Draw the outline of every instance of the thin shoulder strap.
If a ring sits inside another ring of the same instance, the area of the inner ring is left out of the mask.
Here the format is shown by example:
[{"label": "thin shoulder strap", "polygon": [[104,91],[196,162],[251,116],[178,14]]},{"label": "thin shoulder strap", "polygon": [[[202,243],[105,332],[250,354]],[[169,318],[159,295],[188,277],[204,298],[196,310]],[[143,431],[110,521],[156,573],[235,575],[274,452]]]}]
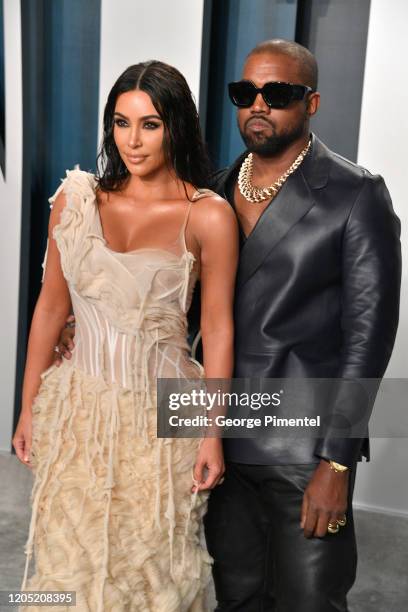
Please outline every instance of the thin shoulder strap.
[{"label": "thin shoulder strap", "polygon": [[190,214],[192,204],[198,200],[212,195],[216,195],[211,189],[201,188],[196,190],[193,194],[190,202],[189,203],[188,207],[180,233],[183,246],[185,252],[188,252],[185,236],[185,232]]},{"label": "thin shoulder strap", "polygon": [[187,209],[182,226],[180,232],[181,239],[184,251],[184,253],[188,251],[186,243],[185,232],[190,214],[190,213],[194,199],[193,200],[189,202]]},{"label": "thin shoulder strap", "polygon": [[197,190],[196,190],[193,195],[192,197],[192,201],[195,201],[201,199],[205,197],[217,195],[215,192],[209,189],[205,188],[201,188]]}]

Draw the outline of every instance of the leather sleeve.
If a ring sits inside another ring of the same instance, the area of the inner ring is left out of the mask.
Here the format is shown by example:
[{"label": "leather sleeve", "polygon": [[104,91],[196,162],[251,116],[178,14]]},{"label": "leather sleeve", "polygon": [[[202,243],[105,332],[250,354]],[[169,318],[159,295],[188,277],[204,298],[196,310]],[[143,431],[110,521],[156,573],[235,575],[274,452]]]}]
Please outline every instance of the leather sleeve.
[{"label": "leather sleeve", "polygon": [[[362,417],[357,393],[347,391],[351,381],[365,378],[377,379],[377,388],[391,356],[398,324],[401,270],[400,222],[393,209],[389,193],[382,178],[366,174],[364,184],[347,220],[342,241],[342,274],[341,311],[342,354],[338,377],[344,381],[343,389],[341,381],[332,399],[330,408],[335,422],[344,421],[352,424]],[[326,436],[319,440],[315,452],[317,456],[352,467],[359,456],[362,438],[350,438],[330,437],[330,428]],[[367,421],[376,393],[367,407]]]}]

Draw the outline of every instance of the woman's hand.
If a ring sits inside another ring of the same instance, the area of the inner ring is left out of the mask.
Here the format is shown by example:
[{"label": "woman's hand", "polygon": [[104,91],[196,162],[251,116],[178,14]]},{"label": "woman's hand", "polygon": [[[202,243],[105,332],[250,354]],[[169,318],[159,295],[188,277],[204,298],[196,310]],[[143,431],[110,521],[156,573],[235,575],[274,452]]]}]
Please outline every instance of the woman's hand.
[{"label": "woman's hand", "polygon": [[27,411],[21,413],[15,433],[12,442],[18,458],[23,464],[30,468],[32,468],[30,460],[30,456],[32,440],[32,415],[31,411]]},{"label": "woman's hand", "polygon": [[222,445],[222,439],[213,437],[214,438],[204,438],[200,446],[194,468],[194,478],[197,484],[193,486],[192,491],[211,489],[218,485],[225,471],[225,468]]},{"label": "woman's hand", "polygon": [[54,364],[58,367],[61,365],[63,358],[70,359],[72,355],[71,352],[74,348],[75,324],[75,319],[74,315],[70,315],[66,321],[66,326],[62,329],[58,343],[54,353]]}]

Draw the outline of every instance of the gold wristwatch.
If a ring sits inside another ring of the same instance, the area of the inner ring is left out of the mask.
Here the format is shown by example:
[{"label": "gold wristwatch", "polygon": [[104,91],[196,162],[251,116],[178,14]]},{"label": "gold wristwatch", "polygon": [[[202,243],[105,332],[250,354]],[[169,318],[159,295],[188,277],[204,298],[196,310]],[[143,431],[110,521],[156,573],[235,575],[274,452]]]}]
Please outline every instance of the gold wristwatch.
[{"label": "gold wristwatch", "polygon": [[332,460],[329,460],[329,464],[331,469],[337,473],[341,473],[346,472],[349,468]]}]

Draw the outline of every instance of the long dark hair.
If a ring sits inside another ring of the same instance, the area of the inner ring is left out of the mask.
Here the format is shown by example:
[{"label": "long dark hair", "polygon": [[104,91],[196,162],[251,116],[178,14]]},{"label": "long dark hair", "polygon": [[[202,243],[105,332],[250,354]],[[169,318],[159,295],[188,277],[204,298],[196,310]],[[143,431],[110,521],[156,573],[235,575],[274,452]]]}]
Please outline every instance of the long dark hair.
[{"label": "long dark hair", "polygon": [[208,186],[211,169],[209,158],[202,137],[197,110],[190,89],[183,75],[175,68],[165,63],[153,60],[136,64],[129,67],[121,74],[110,91],[104,111],[103,126],[103,140],[97,159],[97,177],[100,188],[104,191],[115,191],[120,189],[130,175],[120,156],[113,137],[114,115],[117,98],[123,93],[134,90],[141,90],[149,95],[164,124],[164,135],[163,144],[166,161],[182,182],[189,182],[197,188]]}]

